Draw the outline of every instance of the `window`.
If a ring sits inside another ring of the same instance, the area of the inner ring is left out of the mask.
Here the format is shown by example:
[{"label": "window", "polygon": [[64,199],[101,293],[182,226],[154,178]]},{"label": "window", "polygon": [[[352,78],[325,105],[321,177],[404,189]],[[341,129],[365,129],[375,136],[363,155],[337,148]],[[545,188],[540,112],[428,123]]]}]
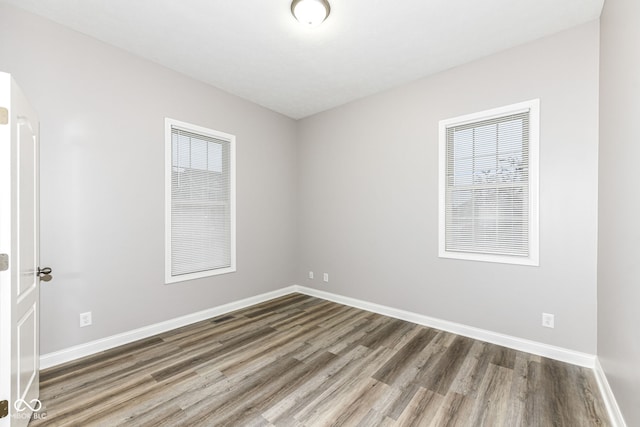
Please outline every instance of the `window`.
[{"label": "window", "polygon": [[165,282],[170,283],[226,273],[235,271],[235,136],[166,118],[165,122],[166,176],[165,180],[166,192],[165,221],[166,225],[165,240]]},{"label": "window", "polygon": [[538,265],[538,171],[539,99],[442,121],[439,127],[440,170],[439,207],[439,257],[529,265]]}]

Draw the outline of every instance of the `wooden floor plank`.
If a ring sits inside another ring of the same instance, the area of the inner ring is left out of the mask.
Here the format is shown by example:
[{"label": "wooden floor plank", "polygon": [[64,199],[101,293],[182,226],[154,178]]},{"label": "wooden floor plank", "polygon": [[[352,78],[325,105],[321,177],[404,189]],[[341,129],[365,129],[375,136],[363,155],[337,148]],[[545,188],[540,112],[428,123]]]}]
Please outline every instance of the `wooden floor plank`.
[{"label": "wooden floor plank", "polygon": [[[350,353],[342,357],[337,357],[326,367],[318,372],[298,387],[295,391],[264,411],[263,415],[275,425],[281,425],[294,424],[298,423],[294,416],[306,408],[331,386],[342,379],[354,374],[360,365],[359,359],[371,351],[363,347],[353,349]],[[308,359],[308,364],[314,359]]]},{"label": "wooden floor plank", "polygon": [[427,426],[433,417],[433,415],[442,404],[445,397],[434,392],[421,387],[420,387],[397,421],[396,426]]},{"label": "wooden floor plank", "polygon": [[46,370],[41,372],[41,397],[47,417],[32,420],[29,426],[289,426],[293,427],[344,426],[606,426],[610,425],[593,374],[590,370],[300,294],[292,294],[199,322]]},{"label": "wooden floor plank", "polygon": [[391,385],[393,382],[403,371],[420,353],[431,341],[439,333],[435,329],[425,328],[420,330],[418,334],[410,341],[393,355],[393,357],[388,361],[378,370],[374,373],[374,378],[380,381]]},{"label": "wooden floor plank", "polygon": [[463,364],[473,344],[473,340],[466,337],[458,336],[447,349],[439,358],[434,368],[429,376],[425,379],[424,384],[426,388],[442,395],[447,394],[459,370]]},{"label": "wooden floor plank", "polygon": [[485,374],[477,396],[471,418],[475,420],[479,425],[488,426],[509,426],[516,425],[513,421],[506,418],[510,415],[509,408],[509,394],[504,391],[509,389],[512,382],[513,370],[491,363]]}]

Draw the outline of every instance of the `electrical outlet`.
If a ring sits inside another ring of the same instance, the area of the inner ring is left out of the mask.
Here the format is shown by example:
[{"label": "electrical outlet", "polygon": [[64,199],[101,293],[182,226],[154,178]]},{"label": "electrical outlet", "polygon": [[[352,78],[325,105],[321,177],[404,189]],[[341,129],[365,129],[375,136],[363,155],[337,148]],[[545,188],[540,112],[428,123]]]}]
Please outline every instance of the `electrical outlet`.
[{"label": "electrical outlet", "polygon": [[314,275],[313,271],[309,271],[308,274],[308,278],[310,279],[314,279]]},{"label": "electrical outlet", "polygon": [[329,277],[328,273],[324,273],[323,276],[323,281],[325,282],[329,282]]},{"label": "electrical outlet", "polygon": [[542,325],[543,327],[554,328],[554,314],[542,313]]},{"label": "electrical outlet", "polygon": [[90,312],[80,313],[80,327],[84,327],[92,325],[92,313]]}]

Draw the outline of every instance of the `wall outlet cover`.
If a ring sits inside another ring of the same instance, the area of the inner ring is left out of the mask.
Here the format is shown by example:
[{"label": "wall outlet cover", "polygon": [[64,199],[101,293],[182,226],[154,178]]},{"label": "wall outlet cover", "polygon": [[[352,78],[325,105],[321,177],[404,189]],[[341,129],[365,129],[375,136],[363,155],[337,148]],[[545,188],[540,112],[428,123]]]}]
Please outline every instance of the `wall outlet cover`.
[{"label": "wall outlet cover", "polygon": [[552,314],[546,313],[542,313],[542,325],[543,327],[554,328],[554,315]]},{"label": "wall outlet cover", "polygon": [[89,326],[92,324],[92,313],[90,312],[80,313],[80,327],[84,327]]}]

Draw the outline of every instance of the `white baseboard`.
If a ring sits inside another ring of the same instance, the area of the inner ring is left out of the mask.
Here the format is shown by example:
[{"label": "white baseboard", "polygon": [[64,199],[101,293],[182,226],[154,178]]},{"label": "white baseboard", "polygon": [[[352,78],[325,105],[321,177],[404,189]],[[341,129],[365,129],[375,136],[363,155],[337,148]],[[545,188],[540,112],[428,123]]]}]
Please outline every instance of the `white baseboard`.
[{"label": "white baseboard", "polygon": [[626,427],[624,419],[602,368],[597,357],[593,355],[511,336],[427,316],[386,306],[339,295],[316,289],[296,285],[292,287],[297,292],[331,301],[383,315],[438,329],[521,351],[588,368],[593,369],[602,396],[613,427]]},{"label": "white baseboard", "polygon": [[373,303],[301,286],[293,286],[297,292],[380,314],[464,336],[526,352],[592,369],[595,367],[596,356],[563,348],[537,342],[461,324],[431,317],[411,312]]},{"label": "white baseboard", "polygon": [[293,285],[281,289],[219,306],[173,319],[54,352],[42,355],[40,359],[40,368],[44,369],[81,358],[125,344],[197,322],[218,316],[295,292],[327,300],[368,311],[491,343],[576,365],[593,369],[602,395],[614,427],[627,427],[605,375],[596,356],[482,329],[394,308],[299,285]]},{"label": "white baseboard", "polygon": [[40,359],[40,368],[44,369],[74,360],[193,323],[227,313],[295,292],[316,297],[395,318],[461,335],[565,362],[594,369],[596,357],[592,355],[473,327],[361,300],[302,286],[295,285],[284,288],[173,319],[54,352],[42,355]]},{"label": "white baseboard", "polygon": [[607,378],[598,358],[596,358],[594,371],[597,382],[613,427],[627,427],[623,417]]},{"label": "white baseboard", "polygon": [[285,288],[251,297],[212,308],[151,325],[75,346],[40,356],[40,369],[44,369],[84,357],[125,344],[197,322],[211,318],[295,292],[295,285]]}]

